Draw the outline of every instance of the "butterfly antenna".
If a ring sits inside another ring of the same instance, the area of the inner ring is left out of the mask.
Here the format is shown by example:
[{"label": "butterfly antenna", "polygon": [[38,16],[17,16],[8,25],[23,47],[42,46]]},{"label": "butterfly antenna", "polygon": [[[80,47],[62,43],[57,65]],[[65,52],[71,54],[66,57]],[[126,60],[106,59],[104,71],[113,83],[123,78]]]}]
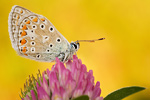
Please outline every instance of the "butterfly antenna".
[{"label": "butterfly antenna", "polygon": [[98,38],[100,39],[88,40],[80,40],[74,41],[78,43],[81,42],[93,42],[101,40],[104,40],[106,38]]}]

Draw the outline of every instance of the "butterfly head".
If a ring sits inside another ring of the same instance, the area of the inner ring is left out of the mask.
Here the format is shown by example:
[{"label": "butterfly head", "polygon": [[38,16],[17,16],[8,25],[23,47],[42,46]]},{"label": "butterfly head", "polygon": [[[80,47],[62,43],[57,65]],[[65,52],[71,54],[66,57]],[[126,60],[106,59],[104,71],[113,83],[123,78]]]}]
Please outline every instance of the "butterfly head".
[{"label": "butterfly head", "polygon": [[72,42],[70,44],[71,46],[71,50],[76,51],[74,52],[78,51],[78,50],[80,46],[79,42]]}]

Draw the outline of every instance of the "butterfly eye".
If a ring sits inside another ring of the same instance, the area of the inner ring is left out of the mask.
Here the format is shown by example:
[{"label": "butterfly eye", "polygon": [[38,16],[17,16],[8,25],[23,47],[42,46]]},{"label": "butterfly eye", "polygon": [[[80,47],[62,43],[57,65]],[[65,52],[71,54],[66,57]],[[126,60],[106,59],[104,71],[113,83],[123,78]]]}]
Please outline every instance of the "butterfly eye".
[{"label": "butterfly eye", "polygon": [[74,45],[70,45],[74,48],[75,48]]},{"label": "butterfly eye", "polygon": [[58,38],[55,40],[60,43],[62,41],[60,40],[62,39]]},{"label": "butterfly eye", "polygon": [[45,29],[45,25],[43,24],[41,24],[40,27],[41,29]]},{"label": "butterfly eye", "polygon": [[76,48],[74,44],[71,45],[75,50]]},{"label": "butterfly eye", "polygon": [[80,49],[79,48],[79,43],[75,44],[77,43],[71,43],[71,47],[75,49],[76,50]]},{"label": "butterfly eye", "polygon": [[75,44],[73,44],[75,49],[77,49],[77,45]]},{"label": "butterfly eye", "polygon": [[51,25],[49,29],[51,33],[52,31],[53,33],[54,29]]}]

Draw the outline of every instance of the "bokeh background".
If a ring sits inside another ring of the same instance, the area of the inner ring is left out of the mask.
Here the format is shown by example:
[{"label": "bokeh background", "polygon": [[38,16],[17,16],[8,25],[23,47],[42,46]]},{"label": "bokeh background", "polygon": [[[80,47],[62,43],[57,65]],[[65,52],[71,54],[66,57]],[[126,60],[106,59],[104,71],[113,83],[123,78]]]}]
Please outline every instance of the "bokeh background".
[{"label": "bokeh background", "polygon": [[28,76],[32,74],[36,75],[39,68],[42,72],[46,69],[51,67],[54,63],[40,62],[35,61],[18,56],[15,51],[12,47],[9,37],[8,28],[8,16],[11,9],[13,5],[19,5],[24,7],[34,12],[42,15],[48,18],[59,31],[66,37],[69,42],[84,39],[95,39],[101,37],[105,37],[105,40],[93,43],[81,43],[80,49],[77,53],[78,57],[81,58],[83,63],[86,64],[87,68],[93,70],[95,78],[95,81],[100,81],[102,90],[102,96],[105,97],[109,93],[113,91],[122,87],[131,86],[142,86],[147,88],[146,90],[142,91],[124,99],[125,100],[150,100],[150,35],[150,0],[0,0],[0,65],[0,100],[20,100],[19,96],[20,92],[20,88],[23,88],[23,85]]}]

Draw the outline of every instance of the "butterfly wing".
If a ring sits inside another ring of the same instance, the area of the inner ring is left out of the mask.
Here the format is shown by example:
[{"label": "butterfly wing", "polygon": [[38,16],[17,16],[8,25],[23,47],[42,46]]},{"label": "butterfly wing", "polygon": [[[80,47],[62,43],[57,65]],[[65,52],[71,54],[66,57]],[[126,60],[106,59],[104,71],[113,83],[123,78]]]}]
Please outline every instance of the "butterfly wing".
[{"label": "butterfly wing", "polygon": [[16,50],[19,55],[35,60],[42,61],[50,61],[48,62],[54,61],[56,57],[57,57],[62,53],[64,53],[68,51],[70,47],[69,43],[57,30],[48,19],[41,15],[36,14],[22,7],[18,6],[14,6],[11,11],[9,17],[9,31],[12,44],[13,48]]}]

